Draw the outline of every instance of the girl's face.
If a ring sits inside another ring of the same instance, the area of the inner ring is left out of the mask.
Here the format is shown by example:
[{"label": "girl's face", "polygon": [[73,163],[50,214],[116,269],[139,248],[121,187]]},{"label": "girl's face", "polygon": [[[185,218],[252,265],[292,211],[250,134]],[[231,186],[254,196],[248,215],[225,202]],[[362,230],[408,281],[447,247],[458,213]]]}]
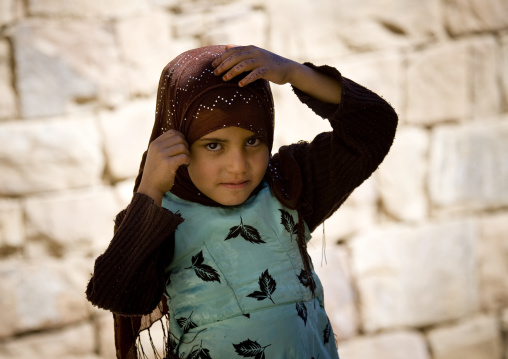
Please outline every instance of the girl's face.
[{"label": "girl's face", "polygon": [[193,183],[201,192],[217,203],[228,206],[240,205],[247,200],[252,192],[262,181],[266,171],[269,159],[269,152],[267,144],[263,142],[259,136],[248,130],[237,127],[227,127],[207,134],[193,143],[190,149],[190,164],[188,168],[188,172]]}]

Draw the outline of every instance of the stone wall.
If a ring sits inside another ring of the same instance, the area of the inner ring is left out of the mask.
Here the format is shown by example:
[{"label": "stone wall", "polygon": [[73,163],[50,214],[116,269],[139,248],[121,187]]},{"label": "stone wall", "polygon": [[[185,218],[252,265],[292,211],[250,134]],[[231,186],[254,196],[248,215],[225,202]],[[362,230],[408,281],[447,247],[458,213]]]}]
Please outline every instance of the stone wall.
[{"label": "stone wall", "polygon": [[[379,93],[395,107],[401,122],[392,151],[378,171],[355,192],[339,212],[316,231],[310,244],[315,266],[325,285],[327,306],[343,359],[385,358],[448,359],[507,359],[508,351],[508,1],[504,0],[291,0],[109,0],[0,0],[0,358],[60,358],[91,359],[114,357],[111,315],[90,306],[83,295],[95,258],[109,243],[114,215],[129,202],[134,177],[152,125],[159,72],[168,61],[186,49],[214,43],[256,44],[295,60],[334,65],[351,78]],[[310,138],[329,127],[296,100],[288,86],[274,88],[277,113],[277,144]]]}]

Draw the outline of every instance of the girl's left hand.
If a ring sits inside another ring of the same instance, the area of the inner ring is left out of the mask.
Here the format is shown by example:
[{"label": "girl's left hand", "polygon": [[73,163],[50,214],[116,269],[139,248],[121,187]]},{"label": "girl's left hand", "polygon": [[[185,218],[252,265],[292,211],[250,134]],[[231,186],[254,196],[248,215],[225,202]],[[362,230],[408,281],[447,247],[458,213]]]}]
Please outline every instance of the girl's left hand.
[{"label": "girl's left hand", "polygon": [[243,87],[256,80],[261,78],[277,84],[284,84],[290,82],[294,71],[297,71],[297,67],[301,65],[293,61],[275,54],[266,50],[253,46],[242,46],[228,45],[227,50],[215,59],[212,64],[215,69],[214,74],[218,76],[222,75],[224,81],[228,81],[244,72],[250,72],[248,75],[239,81],[239,86]]}]

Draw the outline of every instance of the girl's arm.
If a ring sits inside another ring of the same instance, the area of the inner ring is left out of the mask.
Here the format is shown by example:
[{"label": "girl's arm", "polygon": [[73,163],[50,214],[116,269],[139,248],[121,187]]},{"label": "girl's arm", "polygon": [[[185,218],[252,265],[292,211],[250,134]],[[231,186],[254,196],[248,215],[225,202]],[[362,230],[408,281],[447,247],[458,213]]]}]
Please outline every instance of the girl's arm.
[{"label": "girl's arm", "polygon": [[123,211],[119,213],[115,220],[115,233],[113,239],[104,253],[95,260],[94,272],[87,288],[86,293],[88,300],[98,307],[109,310],[117,314],[128,315],[138,315],[151,313],[161,299],[165,286],[164,269],[171,263],[174,243],[172,234],[183,220],[181,217],[155,204],[153,199],[146,195],[139,193],[135,193],[129,206]]},{"label": "girl's arm", "polygon": [[294,90],[299,99],[308,106],[318,115],[329,120],[333,131],[319,134],[311,143],[301,142],[288,146],[284,146],[272,158],[271,166],[278,169],[280,176],[273,178],[272,185],[279,200],[290,207],[296,207],[302,214],[311,231],[332,214],[362,182],[368,178],[378,167],[388,152],[393,142],[398,121],[397,115],[392,107],[378,95],[349,79],[342,77],[337,69],[327,66],[316,66],[306,63],[311,68],[340,81],[342,89],[341,103],[337,105],[323,102],[296,88]]}]

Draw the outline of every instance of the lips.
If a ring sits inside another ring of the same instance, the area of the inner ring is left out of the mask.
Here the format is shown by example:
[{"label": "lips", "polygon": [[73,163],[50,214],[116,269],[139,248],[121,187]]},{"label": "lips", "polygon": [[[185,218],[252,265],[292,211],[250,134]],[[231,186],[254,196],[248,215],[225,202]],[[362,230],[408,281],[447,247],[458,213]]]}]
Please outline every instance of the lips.
[{"label": "lips", "polygon": [[246,187],[250,181],[248,180],[245,180],[241,181],[236,181],[221,183],[221,187],[222,186],[228,189],[242,189]]}]

